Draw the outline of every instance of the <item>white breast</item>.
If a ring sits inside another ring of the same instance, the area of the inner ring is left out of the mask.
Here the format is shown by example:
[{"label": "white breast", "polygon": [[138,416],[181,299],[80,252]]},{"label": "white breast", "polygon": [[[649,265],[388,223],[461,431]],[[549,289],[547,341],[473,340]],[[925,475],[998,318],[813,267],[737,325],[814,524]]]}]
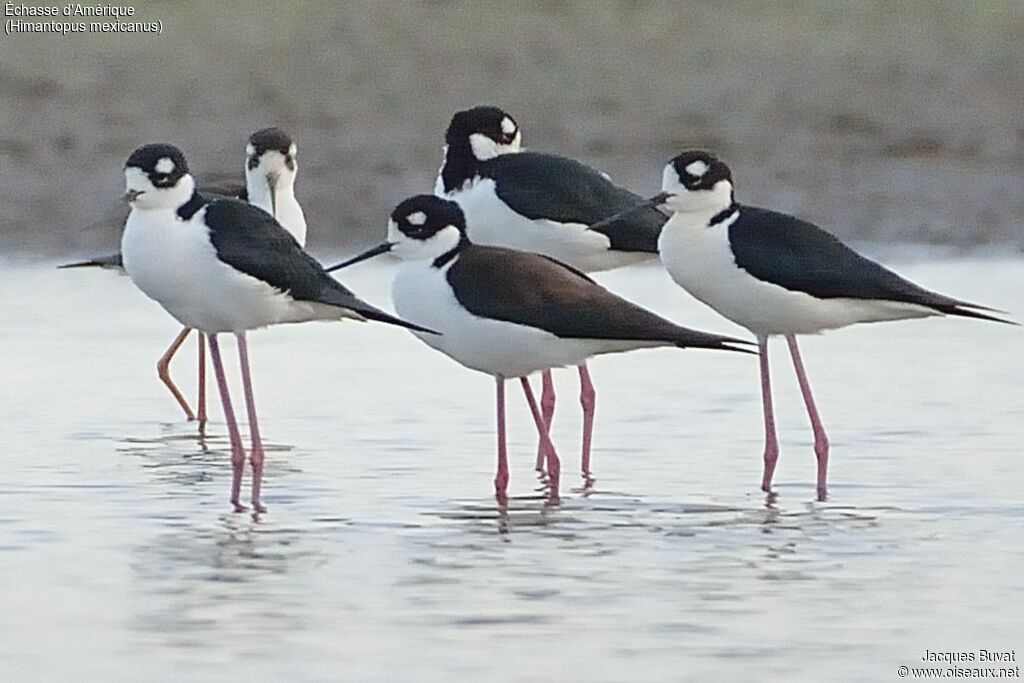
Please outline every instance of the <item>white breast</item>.
[{"label": "white breast", "polygon": [[664,226],[659,241],[660,257],[673,280],[695,297],[727,318],[759,335],[788,334],[810,334],[858,323],[919,317],[936,314],[927,308],[894,302],[838,298],[821,299],[759,280],[737,266],[728,239],[728,228],[735,218],[707,228],[707,218],[677,213]]},{"label": "white breast", "polygon": [[588,230],[586,225],[579,223],[559,223],[544,219],[532,220],[517,214],[498,198],[493,179],[481,179],[466,189],[439,195],[457,202],[466,214],[468,237],[477,244],[503,247],[544,254],[586,272],[600,271],[637,263],[654,256],[640,252],[612,251],[607,237],[597,232]]},{"label": "white breast", "polygon": [[324,306],[299,302],[259,279],[243,274],[218,259],[204,222],[205,209],[201,209],[188,221],[182,221],[173,210],[133,210],[129,215],[122,238],[121,250],[125,269],[134,282],[145,294],[159,303],[183,325],[209,333],[237,332],[273,324],[339,317],[340,312]]},{"label": "white breast", "polygon": [[[305,246],[307,233],[307,226],[304,213],[293,192],[293,188],[282,182],[276,189],[276,194],[272,203],[269,188],[266,182],[259,181],[248,183],[248,199],[249,203],[271,214],[296,240],[301,246]],[[276,206],[276,214],[271,210]]]},{"label": "white breast", "polygon": [[307,231],[307,226],[303,210],[294,195],[290,193],[283,193],[276,198],[277,213],[275,217],[281,225],[293,235],[298,243],[304,247],[306,243]]},{"label": "white breast", "polygon": [[492,375],[519,377],[549,368],[576,365],[595,355],[660,345],[652,343],[624,341],[562,339],[552,334],[532,327],[478,317],[470,313],[459,304],[445,276],[445,269],[437,269],[427,262],[413,262],[401,268],[392,286],[393,301],[397,314],[407,320],[438,331],[441,335],[414,333],[420,339],[433,348],[442,352],[468,368]]}]

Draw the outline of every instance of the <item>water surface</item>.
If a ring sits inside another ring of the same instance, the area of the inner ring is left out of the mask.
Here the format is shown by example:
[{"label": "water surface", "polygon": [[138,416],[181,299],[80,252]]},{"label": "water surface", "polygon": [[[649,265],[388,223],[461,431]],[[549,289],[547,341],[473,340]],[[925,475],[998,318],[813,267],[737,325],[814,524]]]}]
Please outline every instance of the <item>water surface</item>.
[{"label": "water surface", "polygon": [[[453,364],[402,332],[373,325],[322,323],[263,331],[251,335],[256,391],[269,451],[264,496],[270,512],[257,520],[228,508],[229,447],[213,394],[215,421],[201,439],[156,380],[153,365],[178,326],[125,279],[106,272],[57,272],[49,266],[6,266],[0,284],[4,323],[0,330],[0,401],[5,447],[0,453],[0,669],[5,680],[302,681],[486,680],[691,681],[728,680],[885,681],[929,650],[1024,649],[1018,624],[1024,602],[1024,500],[1024,334],[1020,329],[971,321],[935,320],[865,326],[805,340],[804,357],[833,444],[830,501],[815,502],[811,433],[782,343],[773,356],[782,449],[774,504],[759,494],[761,429],[756,360],[723,354],[658,350],[599,359],[591,365],[598,392],[594,490],[583,496],[575,477],[580,419],[574,373],[559,372],[555,436],[565,471],[562,506],[545,506],[532,468],[535,439],[523,400],[510,384],[511,503],[500,510],[490,495],[494,461],[492,381]],[[1024,266],[1020,260],[940,260],[896,262],[902,273],[933,288],[1021,314]],[[695,328],[737,331],[672,286],[654,267],[610,273],[600,279],[626,295]],[[370,265],[347,272],[344,281],[370,300],[386,304],[390,270]],[[195,345],[189,342],[173,369],[187,395],[194,398]]]}]

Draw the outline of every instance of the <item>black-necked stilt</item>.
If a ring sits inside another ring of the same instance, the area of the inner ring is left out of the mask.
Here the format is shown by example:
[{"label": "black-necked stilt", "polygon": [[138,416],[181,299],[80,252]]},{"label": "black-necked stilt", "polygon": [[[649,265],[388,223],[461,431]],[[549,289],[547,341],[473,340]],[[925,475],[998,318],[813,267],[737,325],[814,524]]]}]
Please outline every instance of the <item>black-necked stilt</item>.
[{"label": "black-necked stilt", "polygon": [[[667,217],[653,208],[629,212],[595,230],[587,227],[636,205],[641,197],[612,183],[608,176],[575,160],[548,154],[520,152],[521,131],[513,116],[494,106],[480,106],[455,113],[446,132],[444,161],[435,185],[435,194],[456,201],[465,213],[469,238],[477,244],[505,247],[547,255],[585,272],[601,271],[639,262],[656,256],[658,235]],[[589,480],[593,414],[596,396],[586,363],[578,365],[584,421],[581,466],[583,476]],[[550,372],[542,373],[542,414],[550,425],[556,400]],[[541,467],[541,449],[537,449],[537,467]]]},{"label": "black-necked stilt", "polygon": [[233,476],[231,502],[239,509],[239,493],[245,455],[230,399],[217,339],[219,332],[236,334],[252,443],[250,457],[253,470],[252,504],[259,511],[263,455],[249,372],[245,331],[275,324],[347,318],[376,320],[423,331],[427,329],[402,321],[362,301],[330,276],[269,213],[239,200],[227,199],[206,200],[197,193],[184,156],[176,147],[166,144],[148,144],[134,151],[125,164],[126,196],[131,208],[122,238],[121,251],[126,272],[145,294],[159,303],[186,328],[199,330],[207,337],[232,446]]},{"label": "black-necked stilt", "polygon": [[546,256],[504,248],[475,245],[467,236],[464,216],[458,204],[435,196],[421,195],[402,201],[390,216],[387,242],[341,264],[348,265],[391,250],[408,263],[395,278],[391,292],[397,313],[404,318],[442,333],[434,336],[413,331],[421,340],[467,367],[494,376],[497,384],[498,467],[495,485],[499,497],[504,497],[508,479],[505,439],[504,383],[507,378],[520,378],[547,460],[553,498],[557,497],[560,466],[556,452],[527,378],[530,374],[556,367],[580,364],[595,355],[662,346],[693,347],[738,351],[748,342],[680,327],[606,290],[578,270]]},{"label": "black-necked stilt", "polygon": [[[297,172],[297,147],[293,140],[279,128],[266,128],[251,134],[246,147],[245,172],[245,183],[231,179],[200,185],[197,191],[205,198],[236,198],[245,200],[271,214],[296,238],[300,245],[304,245],[307,228],[304,213],[294,193],[294,188]],[[198,420],[201,428],[207,421],[205,378],[205,346],[200,339],[198,356],[197,409],[195,413],[170,375],[170,362],[192,330],[184,327],[157,362],[158,377],[167,388],[184,412],[188,420]],[[61,268],[86,267],[104,267],[123,268],[121,253],[66,265]]]},{"label": "black-necked stilt", "polygon": [[736,203],[730,167],[708,152],[691,151],[679,155],[664,167],[662,193],[645,203],[665,206],[673,213],[663,229],[659,243],[661,259],[673,279],[693,296],[758,336],[765,430],[763,489],[769,493],[779,450],[774,420],[768,361],[768,338],[773,335],[785,335],[814,434],[818,496],[825,498],[829,442],[814,401],[797,344],[797,334],[812,334],[860,323],[949,315],[1008,322],[987,313],[1003,313],[924,289],[857,253],[820,227],[789,215]]}]

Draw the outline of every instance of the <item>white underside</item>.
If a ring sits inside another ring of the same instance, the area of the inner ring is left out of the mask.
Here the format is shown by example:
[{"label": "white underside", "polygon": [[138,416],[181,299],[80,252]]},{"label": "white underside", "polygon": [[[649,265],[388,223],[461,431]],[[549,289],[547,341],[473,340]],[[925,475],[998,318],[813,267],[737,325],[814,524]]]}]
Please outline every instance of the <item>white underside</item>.
[{"label": "white underside", "polygon": [[173,210],[131,210],[122,238],[121,251],[125,269],[135,284],[185,326],[207,333],[239,332],[275,324],[355,317],[350,311],[336,307],[299,301],[256,278],[241,273],[218,259],[203,220],[205,207],[187,221],[181,220]]},{"label": "white underside", "polygon": [[633,264],[652,258],[654,254],[610,250],[609,238],[597,232],[588,230],[586,225],[577,223],[566,224],[543,219],[531,220],[516,213],[496,196],[494,180],[482,179],[463,190],[438,195],[457,202],[466,214],[467,234],[472,242],[483,245],[497,246],[544,254],[586,272],[606,270]]},{"label": "white underside", "polygon": [[762,281],[738,267],[728,242],[727,221],[714,227],[706,227],[706,220],[677,213],[666,223],[659,240],[660,257],[672,278],[692,295],[725,317],[759,335],[792,334],[813,334],[854,324],[934,316],[940,313],[926,307],[891,301],[841,298],[821,299]]},{"label": "white underside", "polygon": [[393,282],[392,295],[396,312],[404,319],[438,331],[441,335],[413,333],[429,346],[444,353],[468,368],[492,375],[519,377],[550,368],[576,365],[595,355],[663,345],[647,342],[608,340],[564,339],[532,327],[478,317],[470,313],[459,304],[445,277],[445,269],[434,268],[428,260],[404,264]]}]

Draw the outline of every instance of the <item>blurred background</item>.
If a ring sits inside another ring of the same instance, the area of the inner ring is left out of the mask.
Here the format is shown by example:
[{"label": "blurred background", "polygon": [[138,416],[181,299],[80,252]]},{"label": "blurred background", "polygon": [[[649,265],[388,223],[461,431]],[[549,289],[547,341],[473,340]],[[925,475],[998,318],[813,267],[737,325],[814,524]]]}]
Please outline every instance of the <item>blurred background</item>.
[{"label": "blurred background", "polygon": [[183,147],[197,176],[241,171],[244,140],[256,128],[279,124],[297,139],[300,151],[298,194],[309,216],[312,251],[355,247],[378,239],[392,205],[411,193],[429,191],[441,159],[442,132],[454,110],[480,103],[498,104],[519,119],[526,147],[580,158],[644,195],[659,188],[661,164],[685,147],[708,147],[733,165],[740,201],[764,204],[810,218],[847,239],[944,245],[954,249],[1024,252],[1024,2],[1010,1],[640,2],[636,1],[196,3],[169,1],[136,2],[137,21],[163,20],[163,35],[0,35],[0,256],[95,254],[116,249],[120,233],[121,164],[134,147],[146,141],[170,141]]}]

